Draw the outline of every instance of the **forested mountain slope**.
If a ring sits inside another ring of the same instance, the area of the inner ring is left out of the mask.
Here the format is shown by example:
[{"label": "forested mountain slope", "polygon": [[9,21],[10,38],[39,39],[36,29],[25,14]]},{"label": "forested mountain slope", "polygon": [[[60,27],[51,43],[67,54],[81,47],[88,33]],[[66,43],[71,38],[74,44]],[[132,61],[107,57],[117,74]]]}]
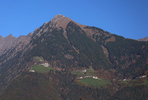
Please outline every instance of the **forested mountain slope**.
[{"label": "forested mountain slope", "polygon": [[[51,67],[58,71],[57,74],[61,71],[66,70],[65,74],[69,74],[73,71],[85,69],[93,69],[94,71],[91,75],[93,74],[101,79],[105,79],[109,81],[111,85],[101,88],[105,88],[105,90],[100,90],[94,89],[94,91],[114,91],[114,93],[124,87],[120,87],[121,84],[117,84],[119,80],[128,79],[134,79],[139,76],[148,74],[148,42],[137,41],[130,39],[125,39],[124,37],[115,35],[105,31],[99,28],[82,25],[74,21],[69,18],[62,15],[56,15],[52,20],[47,23],[44,23],[41,27],[36,29],[31,36],[27,44],[23,42],[19,42],[19,44],[8,50],[0,56],[0,92],[2,93],[10,83],[14,79],[19,76],[25,71],[29,70],[35,65],[40,64],[44,62],[48,63]],[[63,96],[61,93],[57,98],[72,98],[67,95],[69,91]],[[33,58],[38,57],[43,59],[43,62]],[[107,92],[108,93],[106,99],[113,95]],[[85,87],[83,88],[80,92],[87,89]],[[76,76],[72,82],[77,80]],[[88,97],[94,98],[92,94]],[[23,82],[20,78],[18,81]],[[58,92],[53,89],[54,93]],[[74,82],[70,84],[76,85]],[[87,90],[86,94],[90,92]],[[12,88],[15,90],[17,87]],[[62,75],[61,78],[65,78]],[[107,88],[111,86],[113,88]],[[86,75],[88,73],[83,73]],[[70,87],[68,87],[72,89],[73,90],[71,86]],[[48,84],[49,80],[46,83]],[[97,97],[104,98],[99,96]],[[11,87],[13,83],[11,83]],[[18,91],[22,91],[21,89]],[[79,96],[75,98],[79,98]],[[70,77],[72,76],[67,76]],[[100,94],[95,94],[98,95]],[[46,97],[49,98],[51,97]]]}]

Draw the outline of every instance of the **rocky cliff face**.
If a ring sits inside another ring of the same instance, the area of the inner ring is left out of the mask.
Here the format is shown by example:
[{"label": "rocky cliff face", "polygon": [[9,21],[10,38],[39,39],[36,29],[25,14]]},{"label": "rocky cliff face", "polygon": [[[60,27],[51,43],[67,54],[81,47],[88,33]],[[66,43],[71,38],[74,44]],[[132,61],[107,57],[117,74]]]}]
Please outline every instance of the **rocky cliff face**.
[{"label": "rocky cliff face", "polygon": [[144,37],[146,38],[142,38],[137,41],[148,41],[148,37]]},{"label": "rocky cliff face", "polygon": [[32,34],[31,32],[30,34],[29,34],[26,36],[20,36],[17,38],[13,37],[13,35],[11,34],[8,36],[4,38],[5,37],[0,36],[0,55],[1,55],[5,53],[6,53],[6,51],[14,47],[20,43],[20,42],[23,43],[28,44],[30,41]]},{"label": "rocky cliff face", "polygon": [[1,35],[0,40],[1,44],[0,45],[0,54],[1,54],[6,50],[10,49],[13,44],[13,42],[14,42],[16,38],[11,35],[13,34],[10,34],[10,35],[5,38],[4,39]]}]

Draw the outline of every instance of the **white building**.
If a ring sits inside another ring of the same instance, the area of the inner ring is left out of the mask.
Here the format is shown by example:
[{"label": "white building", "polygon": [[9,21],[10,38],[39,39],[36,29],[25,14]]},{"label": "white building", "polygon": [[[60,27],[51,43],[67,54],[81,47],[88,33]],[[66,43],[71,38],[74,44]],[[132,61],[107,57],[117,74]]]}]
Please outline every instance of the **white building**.
[{"label": "white building", "polygon": [[144,75],[142,76],[138,77],[140,78],[144,78],[148,76]]},{"label": "white building", "polygon": [[82,72],[86,72],[86,70],[82,70]]},{"label": "white building", "polygon": [[93,76],[94,79],[98,79],[98,77],[97,76]]},{"label": "white building", "polygon": [[49,65],[48,63],[42,63],[44,64],[40,64],[46,67],[50,66]]},{"label": "white building", "polygon": [[29,72],[35,72],[35,70],[30,69]]}]

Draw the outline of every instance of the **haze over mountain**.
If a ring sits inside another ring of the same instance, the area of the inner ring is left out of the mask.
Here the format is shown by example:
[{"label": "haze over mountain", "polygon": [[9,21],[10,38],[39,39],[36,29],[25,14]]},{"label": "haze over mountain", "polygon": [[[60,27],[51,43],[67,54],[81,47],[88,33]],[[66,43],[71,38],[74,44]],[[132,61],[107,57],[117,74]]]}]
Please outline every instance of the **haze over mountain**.
[{"label": "haze over mountain", "polygon": [[[40,27],[35,29],[33,33],[31,33],[26,36],[21,36],[17,38],[13,37],[11,34],[4,38],[0,37],[1,46],[0,44],[0,91],[2,100],[11,100],[9,99],[21,100],[25,99],[30,100],[45,99],[70,100],[75,99],[73,100],[83,99],[87,100],[110,99],[120,98],[124,99],[139,98],[148,98],[148,96],[146,93],[147,89],[148,61],[148,42],[129,39],[110,33],[99,28],[79,24],[68,17],[63,16],[58,14],[50,21],[45,23]],[[133,90],[135,94],[140,91],[141,95],[132,96],[131,97]],[[126,91],[131,94],[129,97],[125,92],[124,96],[119,96]],[[33,96],[29,95],[32,94]]]}]

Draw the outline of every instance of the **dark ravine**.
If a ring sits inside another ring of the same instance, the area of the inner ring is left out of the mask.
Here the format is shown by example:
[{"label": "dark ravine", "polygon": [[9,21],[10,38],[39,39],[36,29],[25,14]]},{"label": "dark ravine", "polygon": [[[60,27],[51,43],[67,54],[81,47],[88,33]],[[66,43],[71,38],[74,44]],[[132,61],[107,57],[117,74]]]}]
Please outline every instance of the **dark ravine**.
[{"label": "dark ravine", "polygon": [[[68,96],[71,90],[76,91],[69,86],[71,85],[77,88],[77,84],[73,83],[75,77],[70,75],[70,71],[81,69],[90,68],[94,69],[96,73],[95,74],[103,79],[110,80],[114,86],[110,88],[106,88],[102,91],[106,91],[109,93],[113,88],[114,92],[123,89],[119,87],[119,84],[115,84],[115,82],[118,83],[118,80],[127,79],[132,79],[139,76],[144,75],[148,75],[148,42],[141,41],[137,41],[132,39],[125,39],[124,37],[115,35],[96,27],[87,26],[79,24],[71,19],[62,15],[56,15],[52,20],[47,23],[44,23],[41,27],[36,29],[33,33],[31,33],[26,36],[21,36],[16,38],[11,35],[7,36],[6,38],[0,37],[0,42],[2,43],[0,46],[0,94],[8,87],[6,86],[12,85],[12,80],[20,76],[23,72],[30,74],[26,71],[32,67],[40,62],[34,59],[34,57],[41,57],[53,67],[59,71],[64,69],[67,72],[56,72],[57,74],[64,73],[60,75],[67,75],[68,80],[70,76],[71,81],[66,87],[67,90],[63,90],[65,94],[60,94],[63,92],[59,90],[57,91],[52,89],[55,93],[57,92],[59,93],[57,99],[60,98],[61,100],[64,98],[71,99]],[[62,88],[66,86],[57,82],[57,86]],[[61,80],[65,80],[64,76],[60,76]],[[23,75],[22,77],[27,81],[31,79],[26,79]],[[112,95],[113,94],[108,94],[108,99]],[[102,90],[96,90],[92,88],[94,92],[95,91],[100,91]],[[83,87],[82,91],[86,89],[86,87]],[[53,86],[54,82],[50,81]],[[51,75],[47,75],[48,79]],[[90,98],[94,98],[91,94]],[[30,82],[31,86],[35,83],[31,83]],[[15,89],[18,87],[14,87],[14,91]],[[21,78],[19,81],[22,82]],[[44,84],[48,84],[49,80],[48,82]],[[103,96],[99,98],[104,98]],[[4,93],[7,93],[6,90]],[[80,97],[74,98],[76,99]]]}]

